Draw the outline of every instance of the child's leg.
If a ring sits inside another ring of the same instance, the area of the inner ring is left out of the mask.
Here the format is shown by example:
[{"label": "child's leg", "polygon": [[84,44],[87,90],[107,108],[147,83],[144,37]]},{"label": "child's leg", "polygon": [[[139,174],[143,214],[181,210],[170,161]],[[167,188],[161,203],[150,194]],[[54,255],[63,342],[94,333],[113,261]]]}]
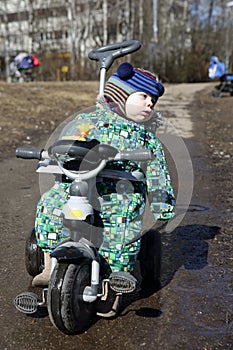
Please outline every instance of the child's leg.
[{"label": "child's leg", "polygon": [[146,199],[145,192],[146,194],[145,188],[140,188],[142,192],[121,194],[113,193],[106,195],[104,195],[99,198],[101,205],[101,216],[103,221],[104,227],[103,243],[100,252],[109,263],[113,271],[132,271],[136,261],[138,252],[140,248],[140,240],[137,241],[125,247],[123,245],[126,241],[130,241],[142,231],[142,217],[145,209]]},{"label": "child's leg", "polygon": [[39,286],[41,287],[48,286],[49,281],[50,277],[50,264],[51,260],[50,257],[50,253],[48,252],[44,252],[44,268],[43,272],[33,278],[32,285],[34,287]]},{"label": "child's leg", "polygon": [[62,228],[62,209],[65,203],[67,202],[69,194],[69,188],[70,184],[66,183],[56,182],[54,186],[50,190],[44,194],[38,203],[36,216],[35,227],[36,236],[38,244],[43,250],[47,252],[51,252],[56,246],[60,241],[68,237],[66,232]]},{"label": "child's leg", "polygon": [[37,206],[37,212],[36,216],[35,229],[37,241],[38,245],[43,249],[44,253],[44,260],[45,264],[43,272],[33,278],[32,286],[47,286],[49,281],[50,275],[50,253],[56,246],[60,241],[67,237],[64,233],[62,229],[62,216],[61,218],[62,208],[68,199],[69,191],[69,184],[66,183],[56,182],[54,186],[47,192],[43,195]]}]

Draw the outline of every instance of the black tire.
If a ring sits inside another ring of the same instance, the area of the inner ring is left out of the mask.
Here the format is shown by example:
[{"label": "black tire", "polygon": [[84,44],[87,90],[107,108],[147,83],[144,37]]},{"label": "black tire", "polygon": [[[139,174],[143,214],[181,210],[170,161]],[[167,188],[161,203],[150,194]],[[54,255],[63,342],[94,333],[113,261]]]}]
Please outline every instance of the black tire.
[{"label": "black tire", "polygon": [[150,230],[142,237],[141,242],[141,246],[140,251],[138,257],[140,269],[141,287],[141,295],[146,296],[152,294],[160,289],[160,284],[161,262],[161,242],[160,233],[154,230]]},{"label": "black tire", "polygon": [[66,334],[73,335],[82,333],[95,321],[95,302],[91,303],[88,303],[83,300],[83,292],[85,287],[91,283],[91,261],[87,259],[81,261],[77,264],[60,263],[56,265],[51,277],[48,292],[48,310],[50,319],[52,323],[57,329]]},{"label": "black tire", "polygon": [[37,244],[36,236],[35,234],[35,230],[33,229],[28,237],[26,241],[25,248],[25,266],[28,273],[30,276],[34,277],[43,271],[44,259],[44,255],[42,250]]}]

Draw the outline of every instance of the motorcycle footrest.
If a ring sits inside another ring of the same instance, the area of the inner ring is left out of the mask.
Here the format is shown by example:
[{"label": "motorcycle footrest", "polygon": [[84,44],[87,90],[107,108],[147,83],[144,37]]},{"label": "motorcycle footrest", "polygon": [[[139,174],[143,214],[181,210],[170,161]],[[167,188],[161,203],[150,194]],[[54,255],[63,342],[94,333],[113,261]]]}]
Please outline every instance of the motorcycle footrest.
[{"label": "motorcycle footrest", "polygon": [[119,272],[114,272],[110,274],[109,278],[109,282],[110,288],[114,291],[118,293],[129,293],[133,292],[136,288],[137,284],[137,281],[135,277],[133,277],[130,273],[121,271]]},{"label": "motorcycle footrest", "polygon": [[30,292],[25,292],[16,296],[14,300],[14,304],[17,310],[23,313],[28,314],[32,314],[36,312],[38,307],[38,299],[39,299],[37,294]]}]

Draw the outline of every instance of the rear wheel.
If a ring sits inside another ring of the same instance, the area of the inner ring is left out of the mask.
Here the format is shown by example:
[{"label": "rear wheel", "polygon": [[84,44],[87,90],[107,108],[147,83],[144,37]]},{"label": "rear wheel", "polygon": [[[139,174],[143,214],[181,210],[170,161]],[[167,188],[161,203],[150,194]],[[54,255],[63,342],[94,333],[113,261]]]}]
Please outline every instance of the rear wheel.
[{"label": "rear wheel", "polygon": [[79,264],[73,264],[61,263],[57,264],[52,274],[50,281],[48,293],[48,310],[50,319],[54,326],[62,332],[66,334],[78,334],[84,331],[92,324],[95,318],[95,303],[88,303],[83,300],[83,292],[85,287],[91,283],[91,260],[86,259],[79,262]]},{"label": "rear wheel", "polygon": [[138,256],[140,268],[141,286],[141,292],[142,296],[152,294],[160,289],[160,281],[161,259],[161,246],[160,233],[154,230],[150,230],[142,237],[141,242],[141,246],[140,251]]},{"label": "rear wheel", "polygon": [[35,234],[35,230],[33,229],[28,237],[26,241],[25,248],[25,264],[27,272],[33,277],[34,277],[43,271],[44,259],[44,255],[42,250],[37,244],[36,236]]}]

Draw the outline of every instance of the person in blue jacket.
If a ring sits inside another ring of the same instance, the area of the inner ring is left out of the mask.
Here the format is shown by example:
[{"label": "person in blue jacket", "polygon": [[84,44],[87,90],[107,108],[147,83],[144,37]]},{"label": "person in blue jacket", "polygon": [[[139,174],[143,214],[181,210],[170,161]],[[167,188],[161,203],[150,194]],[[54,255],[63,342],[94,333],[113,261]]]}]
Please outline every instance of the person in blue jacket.
[{"label": "person in blue jacket", "polygon": [[[142,229],[143,214],[145,210],[147,197],[155,220],[168,220],[174,216],[175,201],[173,188],[163,148],[155,133],[156,129],[160,122],[158,113],[154,111],[155,104],[164,92],[164,87],[151,72],[133,67],[130,63],[126,62],[120,65],[115,73],[111,75],[106,83],[103,96],[98,96],[96,109],[92,112],[79,114],[64,128],[61,138],[86,139],[96,138],[102,143],[108,144],[120,150],[131,150],[145,148],[152,150],[155,158],[144,166],[131,161],[112,161],[107,164],[107,168],[129,172],[138,172],[145,176],[146,183],[135,183],[131,189],[121,193],[118,189],[118,182],[112,178],[96,184],[100,209],[100,215],[103,226],[103,242],[100,248],[101,253],[110,265],[112,271],[126,271],[131,272],[135,264],[140,247],[140,239],[129,245],[124,246],[122,237],[126,235],[130,238],[138,234]],[[32,286],[45,286],[49,283],[50,260],[50,253],[58,243],[70,235],[62,225],[62,208],[69,198],[69,191],[70,183],[56,181],[53,187],[43,195],[37,206],[35,229],[38,245],[44,250],[45,267],[42,273],[33,278]],[[82,125],[84,130],[79,130]]]}]

